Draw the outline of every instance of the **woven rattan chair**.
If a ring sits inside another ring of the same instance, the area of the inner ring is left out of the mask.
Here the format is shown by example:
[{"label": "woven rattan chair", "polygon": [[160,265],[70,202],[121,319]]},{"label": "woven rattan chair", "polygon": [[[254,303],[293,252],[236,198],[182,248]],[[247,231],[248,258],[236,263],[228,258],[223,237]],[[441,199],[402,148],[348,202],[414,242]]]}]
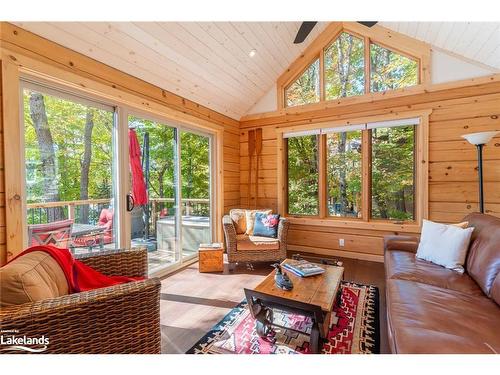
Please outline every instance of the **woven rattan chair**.
[{"label": "woven rattan chair", "polygon": [[277,241],[279,242],[279,248],[270,250],[265,249],[245,250],[238,249],[238,243],[247,242],[249,236],[241,235],[237,235],[235,226],[230,216],[226,214],[223,218],[223,223],[228,261],[231,269],[232,269],[235,263],[242,262],[255,262],[278,261],[284,260],[286,258],[287,250],[287,238],[289,225],[289,221],[285,218],[279,218]]},{"label": "woven rattan chair", "polygon": [[[94,354],[119,353],[144,353],[155,354],[160,353],[161,344],[160,317],[160,281],[155,278],[118,285],[15,306],[0,308],[0,330],[17,330],[19,334],[31,337],[39,337],[43,335],[50,340],[45,353],[90,353]],[[122,275],[132,277],[147,276],[147,249],[139,250],[111,250],[74,256],[89,266],[107,275]]]}]

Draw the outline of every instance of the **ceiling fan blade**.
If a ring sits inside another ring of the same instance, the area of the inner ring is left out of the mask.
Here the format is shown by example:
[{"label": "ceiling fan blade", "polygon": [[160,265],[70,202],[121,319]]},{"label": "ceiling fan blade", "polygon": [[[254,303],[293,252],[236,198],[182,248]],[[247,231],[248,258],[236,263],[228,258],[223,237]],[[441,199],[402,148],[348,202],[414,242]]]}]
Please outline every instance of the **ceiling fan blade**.
[{"label": "ceiling fan blade", "polygon": [[298,31],[294,41],[294,44],[299,44],[303,42],[307,37],[317,23],[316,21],[305,21],[304,23],[303,21]]},{"label": "ceiling fan blade", "polygon": [[359,21],[357,22],[365,26],[370,28],[379,22],[377,21]]}]

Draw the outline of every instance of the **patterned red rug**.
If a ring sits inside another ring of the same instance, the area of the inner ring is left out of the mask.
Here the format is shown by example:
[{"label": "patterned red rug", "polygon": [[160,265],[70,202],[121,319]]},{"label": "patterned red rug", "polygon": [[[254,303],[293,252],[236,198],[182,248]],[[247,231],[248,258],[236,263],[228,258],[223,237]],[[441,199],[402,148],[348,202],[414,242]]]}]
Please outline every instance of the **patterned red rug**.
[{"label": "patterned red rug", "polygon": [[[322,354],[376,354],[380,353],[379,336],[379,295],[378,288],[374,286],[343,282],[341,288],[341,295],[340,302],[334,307],[327,340],[324,344],[322,350]],[[309,353],[309,338],[307,334],[302,334],[292,330],[275,328],[276,334],[271,338],[260,338],[256,332],[254,321],[248,309],[245,300],[231,311],[186,353],[191,354],[290,354]],[[274,309],[273,319],[280,325],[309,333],[311,328],[311,319]]]}]

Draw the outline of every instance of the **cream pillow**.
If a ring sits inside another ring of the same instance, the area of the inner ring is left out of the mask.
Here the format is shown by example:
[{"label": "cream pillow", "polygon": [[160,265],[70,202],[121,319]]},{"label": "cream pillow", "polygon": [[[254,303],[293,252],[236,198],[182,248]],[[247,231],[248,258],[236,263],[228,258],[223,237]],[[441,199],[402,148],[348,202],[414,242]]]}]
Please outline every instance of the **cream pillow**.
[{"label": "cream pillow", "polygon": [[253,231],[255,219],[255,214],[258,212],[264,213],[264,214],[268,215],[272,213],[272,210],[268,209],[269,210],[245,210],[246,224],[246,230],[245,234],[249,235],[253,235]]},{"label": "cream pillow", "polygon": [[423,219],[422,231],[419,245],[417,251],[416,257],[445,267],[461,273],[464,272],[464,264],[471,236],[474,229],[473,227],[463,229],[456,225],[450,225],[437,223]]},{"label": "cream pillow", "polygon": [[245,211],[247,210],[241,209],[231,209],[229,213],[230,217],[232,220],[237,234],[243,234],[245,233],[247,228],[246,223],[246,216]]}]

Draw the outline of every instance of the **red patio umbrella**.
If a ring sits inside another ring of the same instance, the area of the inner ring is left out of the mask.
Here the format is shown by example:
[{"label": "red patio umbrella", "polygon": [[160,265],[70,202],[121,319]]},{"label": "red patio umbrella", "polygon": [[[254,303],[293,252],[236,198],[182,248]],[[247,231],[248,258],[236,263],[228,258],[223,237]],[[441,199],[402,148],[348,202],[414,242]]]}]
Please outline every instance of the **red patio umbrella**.
[{"label": "red patio umbrella", "polygon": [[137,136],[137,135],[134,129],[129,129],[129,160],[130,168],[132,176],[132,196],[134,200],[134,204],[139,205],[146,205],[148,202],[148,198],[146,189],[146,185],[142,168],[141,161],[141,151]]}]

